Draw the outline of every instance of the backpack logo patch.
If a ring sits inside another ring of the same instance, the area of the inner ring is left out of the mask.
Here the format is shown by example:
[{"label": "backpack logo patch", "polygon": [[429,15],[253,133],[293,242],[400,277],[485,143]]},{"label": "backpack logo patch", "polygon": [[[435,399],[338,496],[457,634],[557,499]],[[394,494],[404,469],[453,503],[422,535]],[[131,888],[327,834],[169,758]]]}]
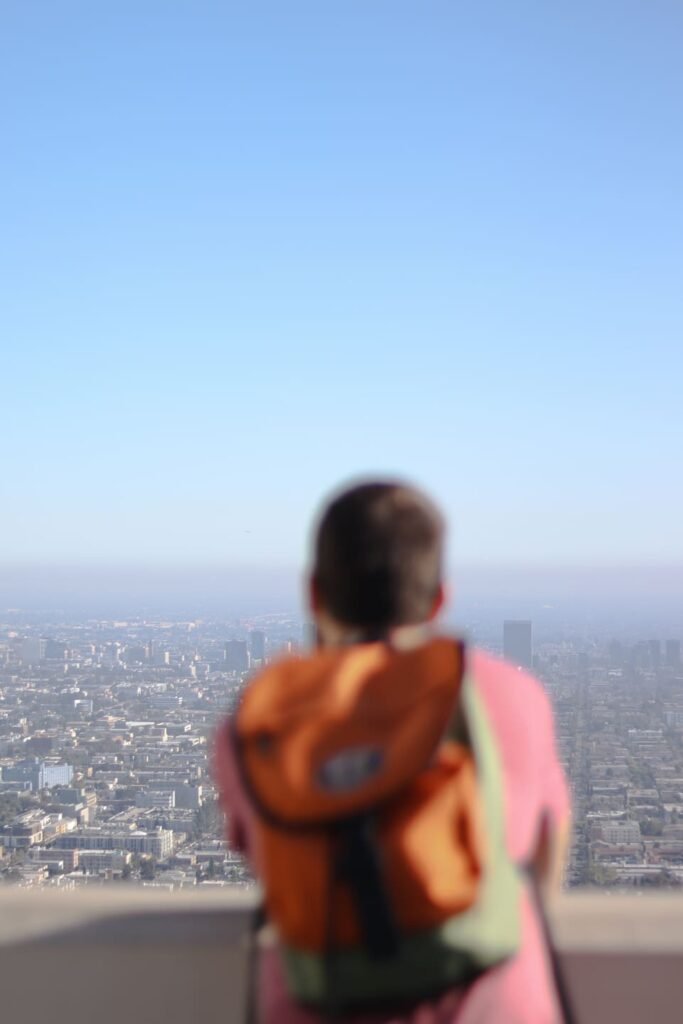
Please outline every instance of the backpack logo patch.
[{"label": "backpack logo patch", "polygon": [[360,787],[365,784],[379,772],[383,765],[384,757],[381,749],[373,747],[356,747],[341,752],[321,764],[317,773],[319,783],[323,789],[332,792],[347,792]]}]

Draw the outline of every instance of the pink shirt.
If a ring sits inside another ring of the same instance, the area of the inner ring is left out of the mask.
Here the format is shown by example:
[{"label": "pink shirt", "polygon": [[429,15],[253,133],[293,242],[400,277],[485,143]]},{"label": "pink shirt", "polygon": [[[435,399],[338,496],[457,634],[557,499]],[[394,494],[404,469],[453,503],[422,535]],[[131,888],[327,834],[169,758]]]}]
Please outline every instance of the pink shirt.
[{"label": "pink shirt", "polygon": [[[569,816],[569,800],[565,778],[557,755],[553,717],[549,701],[538,680],[480,651],[468,652],[477,689],[484,702],[499,745],[504,772],[507,846],[511,858],[522,865],[533,856],[544,819],[553,828],[559,827]],[[560,1020],[539,925],[527,894],[522,902],[522,940],[520,952],[508,962],[478,978],[464,993],[453,992],[404,1016],[368,1015],[352,1017],[353,1024],[539,1024],[557,1024]],[[228,816],[228,839],[232,847],[245,853],[258,875],[259,856],[255,836],[253,813],[239,780],[231,746],[222,729],[216,747],[216,777],[220,780],[222,805]],[[321,1024],[321,1017],[296,1005],[288,996],[277,950],[272,950],[263,957],[260,995],[262,1020],[270,1024]]]}]

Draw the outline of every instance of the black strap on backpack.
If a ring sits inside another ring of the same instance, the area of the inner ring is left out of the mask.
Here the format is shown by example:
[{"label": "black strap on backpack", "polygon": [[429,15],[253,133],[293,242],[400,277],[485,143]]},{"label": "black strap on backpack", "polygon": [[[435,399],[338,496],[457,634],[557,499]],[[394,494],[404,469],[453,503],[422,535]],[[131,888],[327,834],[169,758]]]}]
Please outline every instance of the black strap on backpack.
[{"label": "black strap on backpack", "polygon": [[552,978],[562,1016],[563,1024],[578,1024],[578,1019],[575,1013],[572,1000],[566,980],[564,969],[553,937],[546,910],[545,903],[537,875],[534,869],[531,865],[526,872],[532,897],[548,958],[549,965]]},{"label": "black strap on backpack", "polygon": [[371,957],[378,959],[390,958],[399,952],[399,932],[381,865],[374,816],[368,813],[346,820],[337,830],[338,847],[334,865],[336,880],[347,883],[351,890],[366,949]]},{"label": "black strap on backpack", "polygon": [[368,813],[349,818],[335,827],[331,835],[334,851],[330,861],[324,958],[328,995],[321,1017],[329,1024],[335,1024],[343,1019],[343,993],[337,977],[337,942],[335,933],[336,901],[340,883],[349,886],[365,946],[370,956],[379,960],[397,955],[399,948],[399,931],[382,870],[379,847],[376,836],[374,814]]}]

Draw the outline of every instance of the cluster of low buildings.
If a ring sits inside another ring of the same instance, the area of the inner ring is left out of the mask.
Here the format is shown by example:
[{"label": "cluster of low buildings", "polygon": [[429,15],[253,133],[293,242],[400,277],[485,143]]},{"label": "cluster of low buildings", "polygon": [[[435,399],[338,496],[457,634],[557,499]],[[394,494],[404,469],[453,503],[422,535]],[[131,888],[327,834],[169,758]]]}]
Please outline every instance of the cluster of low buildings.
[{"label": "cluster of low buildings", "polygon": [[538,667],[554,699],[560,745],[572,788],[574,823],[571,857],[567,878],[570,885],[633,886],[683,885],[683,671],[678,640],[648,640],[629,645],[621,643],[597,644],[588,652],[559,652]]},{"label": "cluster of low buildings", "polygon": [[[128,882],[169,888],[251,884],[246,866],[227,846],[211,772],[211,753],[216,720],[234,707],[250,674],[274,656],[313,641],[311,627],[284,615],[242,622],[138,620],[48,624],[0,623],[0,880],[26,886],[73,887]],[[533,644],[530,621],[506,621],[502,645],[521,667],[532,664],[548,691],[555,707],[559,746],[572,789],[574,823],[567,885],[683,885],[683,675],[679,641],[543,638]]]},{"label": "cluster of low buildings", "polygon": [[211,773],[211,751],[216,720],[234,706],[249,674],[280,650],[290,649],[301,636],[301,625],[284,617],[230,624],[207,622],[96,622],[25,627],[0,623],[0,880],[22,885],[71,887],[132,881],[142,885],[176,888],[199,885],[249,884],[250,878],[242,861],[228,849]]}]

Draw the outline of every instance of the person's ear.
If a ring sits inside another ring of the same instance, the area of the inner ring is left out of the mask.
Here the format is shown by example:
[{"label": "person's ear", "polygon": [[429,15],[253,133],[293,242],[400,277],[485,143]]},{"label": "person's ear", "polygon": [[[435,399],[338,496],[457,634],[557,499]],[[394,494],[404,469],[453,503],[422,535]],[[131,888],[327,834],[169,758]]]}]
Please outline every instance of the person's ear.
[{"label": "person's ear", "polygon": [[429,617],[429,621],[434,620],[442,610],[447,600],[447,595],[445,587],[443,583],[440,583],[436,592],[430,612]]},{"label": "person's ear", "polygon": [[309,605],[312,613],[315,614],[321,610],[322,604],[319,588],[315,575],[311,575],[309,578],[308,592],[309,590]]}]

